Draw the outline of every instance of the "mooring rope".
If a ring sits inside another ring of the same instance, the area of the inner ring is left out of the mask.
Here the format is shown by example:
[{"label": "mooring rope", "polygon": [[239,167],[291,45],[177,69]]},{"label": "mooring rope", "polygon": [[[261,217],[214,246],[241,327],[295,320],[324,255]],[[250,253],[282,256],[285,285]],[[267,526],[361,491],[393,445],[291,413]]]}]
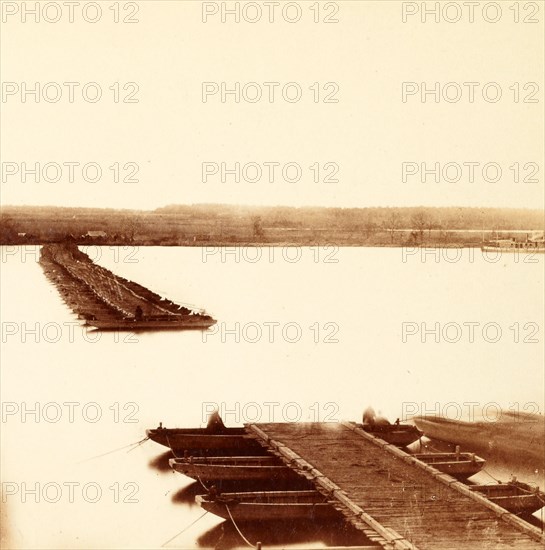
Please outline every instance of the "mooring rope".
[{"label": "mooring rope", "polygon": [[497,482],[501,482],[500,480],[496,478],[487,471],[486,469],[482,468],[481,471]]},{"label": "mooring rope", "polygon": [[162,549],[164,547],[176,538],[182,534],[195,524],[201,519],[208,513],[208,511],[204,511],[204,513],[195,520],[181,531],[160,546]]},{"label": "mooring rope", "polygon": [[234,520],[229,508],[229,507],[226,503],[225,505],[226,509],[233,524],[238,533],[245,543],[251,548],[255,548],[257,546],[252,544],[251,544],[248,539],[244,536]]},{"label": "mooring rope", "polygon": [[128,445],[112,450],[102,454],[91,457],[79,462],[76,464],[81,464],[86,462],[92,460],[103,457],[116,452],[123,450],[127,448],[132,447],[136,448],[138,446],[142,444],[150,438],[148,437],[145,438],[137,442],[132,443]]},{"label": "mooring rope", "polygon": [[150,438],[148,437],[135,444],[135,446],[127,451],[127,453],[131,452],[135,449],[137,448]]},{"label": "mooring rope", "polygon": [[165,434],[166,439],[168,446],[171,450],[171,451],[175,458],[180,458],[180,457],[176,455],[176,453],[174,449],[171,445],[169,439],[168,434]]},{"label": "mooring rope", "polygon": [[205,485],[202,481],[201,476],[198,474],[194,474],[196,475],[198,480],[199,480],[199,483],[203,486],[204,490],[208,493],[210,492],[210,488]]}]

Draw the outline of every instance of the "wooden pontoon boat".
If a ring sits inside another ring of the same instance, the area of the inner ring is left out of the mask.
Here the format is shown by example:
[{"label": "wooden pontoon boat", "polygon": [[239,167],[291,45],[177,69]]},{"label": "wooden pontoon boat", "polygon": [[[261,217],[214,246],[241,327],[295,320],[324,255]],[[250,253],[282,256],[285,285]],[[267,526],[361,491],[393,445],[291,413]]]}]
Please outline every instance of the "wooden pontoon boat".
[{"label": "wooden pontoon boat", "polygon": [[281,482],[298,481],[300,477],[288,467],[283,465],[278,459],[272,456],[239,456],[235,457],[195,457],[170,459],[169,464],[172,469],[193,479],[205,482],[222,481],[276,481]]},{"label": "wooden pontoon boat", "polygon": [[418,453],[410,455],[444,473],[459,479],[466,479],[474,475],[480,471],[484,465],[486,461],[473,453],[461,452],[456,452],[452,453]]},{"label": "wooden pontoon boat", "polygon": [[178,454],[200,455],[204,454],[225,455],[229,456],[236,455],[247,455],[256,456],[267,454],[265,449],[250,436],[246,432],[244,428],[224,428],[220,431],[214,431],[208,428],[164,428],[161,424],[158,428],[146,430],[147,436],[152,440],[171,449]]},{"label": "wooden pontoon boat", "polygon": [[412,425],[395,424],[370,424],[364,423],[361,426],[364,431],[393,445],[400,447],[405,447],[417,441],[423,434],[418,428]]},{"label": "wooden pontoon boat", "polygon": [[162,316],[146,316],[138,320],[133,317],[126,317],[118,319],[87,319],[86,324],[103,331],[137,331],[160,330],[175,330],[186,329],[203,330],[209,328],[218,322],[209,315],[202,314],[180,315],[171,314]]},{"label": "wooden pontoon boat", "polygon": [[533,487],[527,484],[516,481],[511,481],[507,483],[503,483],[487,485],[469,485],[469,489],[482,494],[491,501],[498,505],[515,514],[524,515],[528,515],[533,513],[545,506],[545,493],[537,487]]}]

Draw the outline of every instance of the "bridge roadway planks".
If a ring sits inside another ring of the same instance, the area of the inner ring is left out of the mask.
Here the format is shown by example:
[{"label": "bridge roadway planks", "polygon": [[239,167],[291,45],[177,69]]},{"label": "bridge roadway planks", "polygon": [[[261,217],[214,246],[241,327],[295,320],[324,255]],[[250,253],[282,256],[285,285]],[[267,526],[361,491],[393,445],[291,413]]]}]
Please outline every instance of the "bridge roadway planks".
[{"label": "bridge roadway planks", "polygon": [[[537,529],[508,513],[486,500],[464,491],[464,487],[448,476],[434,477],[432,468],[416,466],[406,453],[345,423],[270,423],[247,425],[247,430],[289,466],[312,479],[318,490],[337,500],[339,510],[357,527],[368,532],[370,526],[378,534],[377,541],[387,548],[412,548],[420,550],[502,550],[506,549],[529,550],[543,550],[543,538]],[[317,478],[309,469],[310,465],[326,477]],[[341,490],[329,492],[323,488],[331,485],[330,481]],[[364,511],[363,516],[357,512],[358,507]],[[304,460],[299,461],[294,453]]]}]

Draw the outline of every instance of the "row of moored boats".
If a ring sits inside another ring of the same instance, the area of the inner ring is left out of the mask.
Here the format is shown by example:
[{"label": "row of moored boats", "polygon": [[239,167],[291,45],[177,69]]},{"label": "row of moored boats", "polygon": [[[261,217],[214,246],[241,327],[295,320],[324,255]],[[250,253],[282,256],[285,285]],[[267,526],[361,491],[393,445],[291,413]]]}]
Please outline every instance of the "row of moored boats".
[{"label": "row of moored boats", "polygon": [[[279,458],[273,455],[243,428],[226,428],[218,414],[213,414],[206,428],[182,429],[171,429],[161,426],[147,431],[148,438],[171,449],[174,456],[168,461],[171,469],[201,483],[204,494],[196,496],[196,502],[204,509],[220,517],[237,521],[294,520],[332,520],[340,517],[332,500],[313,489],[311,483],[294,471]],[[435,453],[411,451],[409,447],[425,435],[413,425],[367,422],[364,417],[364,423],[358,426],[367,433],[388,443],[404,449],[415,459],[466,484],[469,489],[478,493],[510,512],[520,515],[531,514],[545,505],[545,492],[513,478],[509,482],[482,485],[470,483],[469,479],[483,469],[485,460],[474,453],[460,451]]]}]

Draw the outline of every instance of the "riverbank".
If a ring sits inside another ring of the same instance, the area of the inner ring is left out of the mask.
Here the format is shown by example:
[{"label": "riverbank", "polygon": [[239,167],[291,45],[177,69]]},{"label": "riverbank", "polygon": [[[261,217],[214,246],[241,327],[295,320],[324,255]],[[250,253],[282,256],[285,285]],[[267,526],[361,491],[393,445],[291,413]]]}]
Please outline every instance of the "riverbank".
[{"label": "riverbank", "polygon": [[69,241],[79,245],[192,246],[308,246],[408,247],[412,246],[435,247],[478,247],[484,241],[502,238],[524,242],[533,231],[543,231],[543,212],[538,210],[479,208],[388,207],[384,208],[331,208],[309,207],[303,208],[218,205],[174,205],[151,211],[115,210],[103,209],[39,207],[2,207],[1,212],[0,243],[10,245],[56,243]]}]

